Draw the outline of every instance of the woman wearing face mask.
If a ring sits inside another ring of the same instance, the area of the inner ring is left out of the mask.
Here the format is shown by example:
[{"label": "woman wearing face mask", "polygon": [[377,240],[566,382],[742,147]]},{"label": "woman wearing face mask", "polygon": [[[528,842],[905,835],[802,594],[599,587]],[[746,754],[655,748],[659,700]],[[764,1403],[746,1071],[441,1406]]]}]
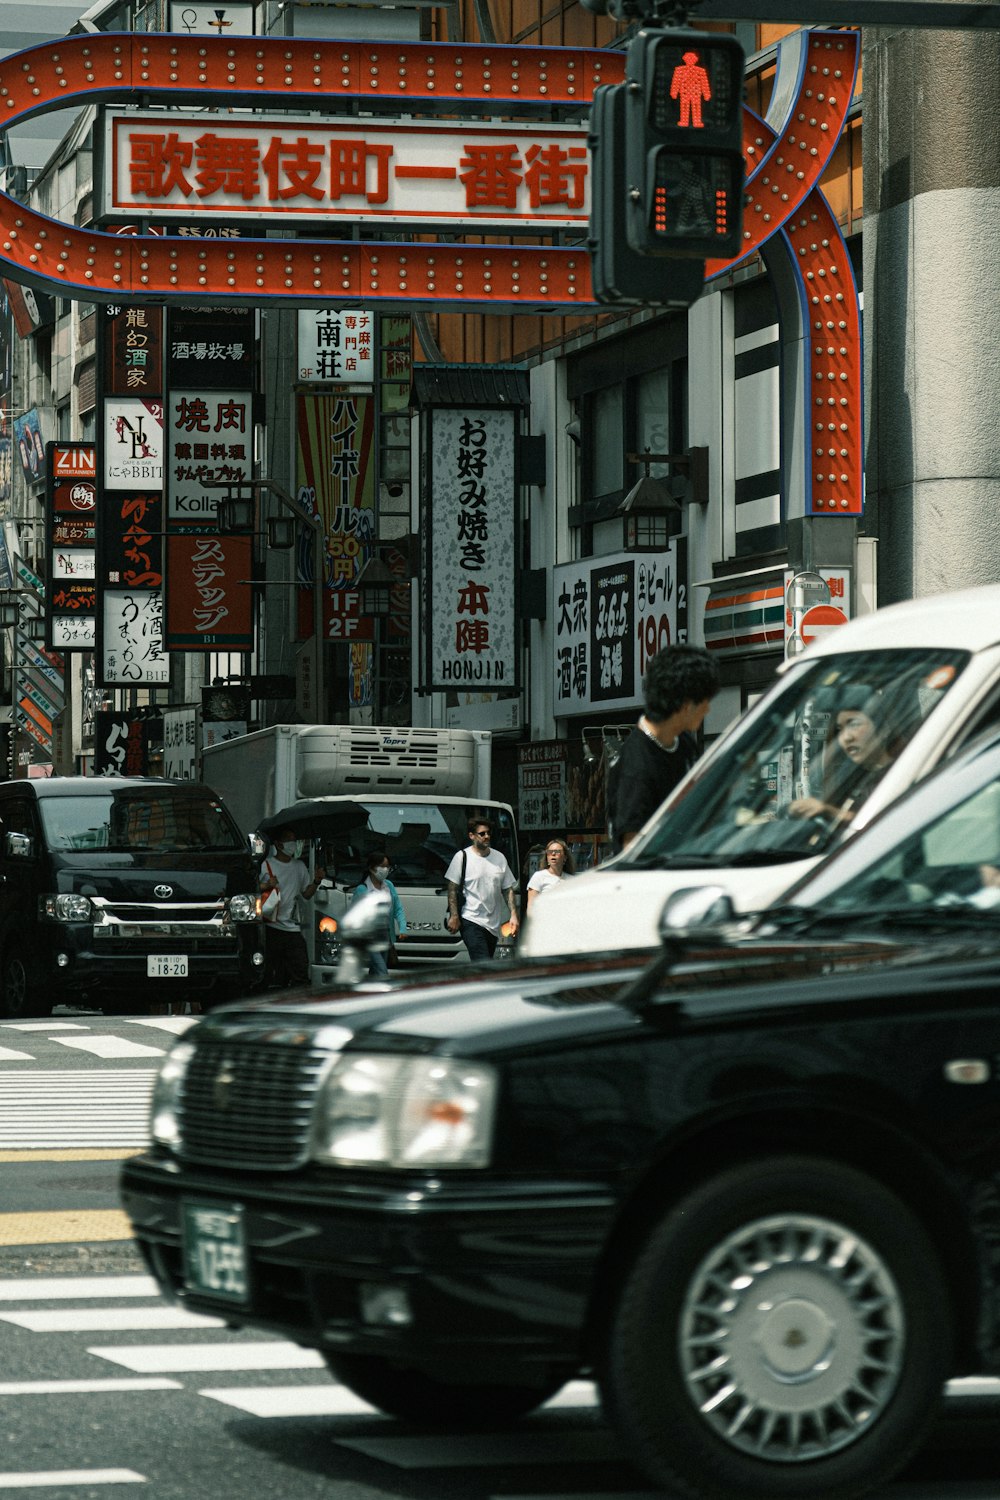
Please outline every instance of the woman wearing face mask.
[{"label": "woman wearing face mask", "polygon": [[575,873],[575,864],[567,844],[562,839],[553,838],[548,841],[544,851],[544,859],[540,866],[527,882],[527,909],[529,913],[539,894],[545,889],[557,884],[566,877]]},{"label": "woman wearing face mask", "polygon": [[263,897],[276,888],[280,894],[276,914],[265,921],[266,964],[267,984],[279,987],[306,984],[309,979],[308,950],[298,922],[296,908],[299,897],[310,900],[326,873],[323,867],[317,866],[311,880],[306,866],[300,857],[302,846],[292,829],[281,829],[274,836],[274,851],[261,866],[261,892]]},{"label": "woman wearing face mask", "polygon": [[366,859],[367,878],[355,888],[354,899],[358,899],[373,891],[385,891],[392,901],[388,921],[388,953],[370,952],[369,975],[386,975],[388,971],[388,959],[394,956],[394,946],[396,937],[407,930],[406,918],[401,901],[394,885],[388,877],[390,868],[388,856],[385,851],[373,851]]}]

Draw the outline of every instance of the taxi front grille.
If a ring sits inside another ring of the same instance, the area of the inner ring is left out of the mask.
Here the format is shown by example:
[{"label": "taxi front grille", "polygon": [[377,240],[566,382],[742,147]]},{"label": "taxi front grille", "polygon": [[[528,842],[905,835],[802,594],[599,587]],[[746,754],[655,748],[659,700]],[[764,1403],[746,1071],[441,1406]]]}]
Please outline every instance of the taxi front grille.
[{"label": "taxi front grille", "polygon": [[191,1163],[261,1170],[294,1170],[308,1160],[314,1098],[331,1053],[303,1044],[285,1046],[205,1038],[196,1048],[185,1076],[180,1107],[181,1157]]}]

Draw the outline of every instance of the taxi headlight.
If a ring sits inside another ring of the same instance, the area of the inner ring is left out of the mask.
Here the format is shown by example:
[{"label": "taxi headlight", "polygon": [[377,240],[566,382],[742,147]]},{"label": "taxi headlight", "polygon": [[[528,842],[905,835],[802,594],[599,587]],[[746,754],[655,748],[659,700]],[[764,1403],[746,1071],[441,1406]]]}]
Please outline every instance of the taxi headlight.
[{"label": "taxi headlight", "polygon": [[180,1131],[178,1117],[178,1107],[187,1070],[194,1053],[194,1044],[181,1040],[172,1047],[162,1065],[153,1089],[150,1112],[150,1131],[153,1142],[171,1149],[176,1149],[180,1143]]},{"label": "taxi headlight", "polygon": [[450,1058],[394,1056],[358,1053],[344,1055],[332,1070],[318,1101],[317,1127],[313,1156],[327,1163],[405,1168],[423,1166],[469,1168],[486,1167],[489,1161],[497,1092],[497,1073],[490,1065]]},{"label": "taxi headlight", "polygon": [[80,922],[90,920],[92,913],[91,899],[87,896],[74,894],[51,894],[40,897],[41,914],[45,917],[57,921]]},{"label": "taxi headlight", "polygon": [[234,922],[246,922],[255,921],[258,916],[258,899],[256,895],[246,894],[239,894],[229,897],[228,906],[230,916]]}]

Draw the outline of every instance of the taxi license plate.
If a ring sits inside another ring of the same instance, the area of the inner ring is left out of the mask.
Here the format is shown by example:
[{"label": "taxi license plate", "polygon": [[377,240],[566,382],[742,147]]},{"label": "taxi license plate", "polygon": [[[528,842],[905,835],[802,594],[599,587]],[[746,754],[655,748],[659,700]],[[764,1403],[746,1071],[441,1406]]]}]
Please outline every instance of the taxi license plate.
[{"label": "taxi license plate", "polygon": [[188,978],[188,955],[147,955],[147,978]]},{"label": "taxi license plate", "polygon": [[184,1263],[185,1285],[189,1290],[231,1303],[245,1303],[248,1296],[247,1263],[242,1207],[192,1202],[183,1202]]}]

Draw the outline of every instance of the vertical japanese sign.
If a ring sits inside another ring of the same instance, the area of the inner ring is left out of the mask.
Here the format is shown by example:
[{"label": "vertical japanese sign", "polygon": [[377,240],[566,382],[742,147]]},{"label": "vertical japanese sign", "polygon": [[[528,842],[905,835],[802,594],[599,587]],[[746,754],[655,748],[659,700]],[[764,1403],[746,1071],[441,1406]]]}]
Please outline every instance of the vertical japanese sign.
[{"label": "vertical japanese sign", "polygon": [[249,483],[253,474],[253,390],[255,366],[254,312],[252,308],[206,309],[181,307],[170,311],[167,330],[168,430],[168,577],[166,636],[168,649],[205,650],[253,650],[254,640],[253,540],[250,536],[219,535],[215,511],[225,493],[218,485]]},{"label": "vertical japanese sign", "polygon": [[433,408],[429,426],[429,491],[426,505],[430,534],[430,578],[424,601],[424,628],[427,645],[426,687],[433,691],[475,685],[486,691],[520,688],[520,654],[516,628],[518,591],[515,464],[516,412],[508,407],[467,410]]},{"label": "vertical japanese sign", "polygon": [[226,651],[252,651],[254,644],[252,571],[253,563],[253,540],[252,536],[178,534],[168,539],[169,589],[167,599],[167,635],[171,649]]},{"label": "vertical japanese sign", "polygon": [[[371,621],[362,618],[359,591],[352,586],[370,552],[376,536],[374,439],[375,429],[375,402],[367,395],[297,396],[296,413],[296,494],[301,505],[322,518],[326,547],[325,638],[333,640],[363,641],[372,639]],[[312,583],[312,541],[306,535],[304,549],[299,556],[299,582]],[[300,601],[300,632],[304,635],[312,631],[308,590]]]},{"label": "vertical japanese sign", "polygon": [[685,567],[683,539],[675,539],[664,552],[652,554],[621,554],[564,565],[553,569],[553,618],[556,632],[554,710],[556,718],[584,712],[634,708],[642,703],[642,678],[650,657],[665,646],[686,640],[686,580],[680,576]]},{"label": "vertical japanese sign", "polygon": [[46,523],[49,564],[45,606],[48,645],[62,652],[94,649],[96,637],[97,601],[96,564],[97,502],[97,452],[94,443],[49,443],[46,452]]},{"label": "vertical japanese sign", "polygon": [[105,340],[103,375],[105,395],[147,397],[158,401],[162,396],[163,386],[162,332],[163,312],[161,308],[146,306],[119,307],[112,306],[105,309],[103,323]]},{"label": "vertical japanese sign", "polygon": [[125,775],[146,775],[149,771],[150,732],[157,721],[135,719],[127,714],[98,711],[95,717],[94,760],[94,773],[98,775],[120,774]]},{"label": "vertical japanese sign", "polygon": [[[170,680],[163,631],[164,598],[162,500],[164,456],[164,414],[162,401],[152,397],[108,397],[104,404],[103,493],[99,495],[97,544],[99,612],[99,653],[102,685],[110,687],[160,685]],[[117,313],[113,337],[125,338],[130,325],[126,314]]]},{"label": "vertical japanese sign", "polygon": [[318,310],[300,309],[298,315],[298,380],[304,382],[335,382],[354,385],[373,385],[375,377],[374,341],[374,318],[372,313],[363,310],[341,311],[326,308]]},{"label": "vertical japanese sign", "polygon": [[172,778],[193,780],[197,778],[197,728],[198,708],[192,704],[163,711],[163,775]]}]

